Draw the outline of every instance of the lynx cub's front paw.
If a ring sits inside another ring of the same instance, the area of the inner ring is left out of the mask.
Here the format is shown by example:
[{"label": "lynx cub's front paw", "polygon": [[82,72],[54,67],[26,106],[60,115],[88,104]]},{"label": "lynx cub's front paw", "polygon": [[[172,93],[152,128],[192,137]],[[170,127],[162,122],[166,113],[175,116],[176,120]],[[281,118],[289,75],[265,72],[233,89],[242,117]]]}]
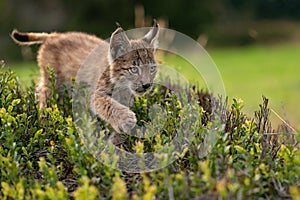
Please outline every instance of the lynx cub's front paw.
[{"label": "lynx cub's front paw", "polygon": [[112,127],[118,132],[127,132],[133,128],[136,124],[137,120],[135,116],[135,113],[133,112],[128,108],[122,105],[123,106],[118,106],[113,113],[114,123],[111,123]]}]

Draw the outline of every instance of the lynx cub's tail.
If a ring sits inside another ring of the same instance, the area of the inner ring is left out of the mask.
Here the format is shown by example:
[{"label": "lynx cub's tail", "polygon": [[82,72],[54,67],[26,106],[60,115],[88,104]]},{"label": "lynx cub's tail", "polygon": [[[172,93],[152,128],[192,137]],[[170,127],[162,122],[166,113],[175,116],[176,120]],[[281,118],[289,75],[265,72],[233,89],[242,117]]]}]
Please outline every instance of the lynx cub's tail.
[{"label": "lynx cub's tail", "polygon": [[13,32],[11,34],[12,39],[17,43],[23,45],[40,44],[44,42],[50,35],[51,34],[45,33],[26,33],[18,32],[17,30],[13,30]]}]

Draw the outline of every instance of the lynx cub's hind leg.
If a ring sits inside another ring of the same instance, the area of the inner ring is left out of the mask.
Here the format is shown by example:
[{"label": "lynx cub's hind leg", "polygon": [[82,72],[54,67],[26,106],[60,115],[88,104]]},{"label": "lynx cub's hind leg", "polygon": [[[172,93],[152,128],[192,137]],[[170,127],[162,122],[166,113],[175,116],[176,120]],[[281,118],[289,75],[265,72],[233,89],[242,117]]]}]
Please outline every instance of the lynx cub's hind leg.
[{"label": "lynx cub's hind leg", "polygon": [[41,73],[40,79],[35,91],[36,98],[38,99],[39,109],[42,110],[45,106],[46,108],[47,99],[51,98],[52,92],[51,88],[48,88],[51,86],[51,82],[49,81],[49,77],[48,72],[46,68],[47,67],[40,67],[40,75]]}]

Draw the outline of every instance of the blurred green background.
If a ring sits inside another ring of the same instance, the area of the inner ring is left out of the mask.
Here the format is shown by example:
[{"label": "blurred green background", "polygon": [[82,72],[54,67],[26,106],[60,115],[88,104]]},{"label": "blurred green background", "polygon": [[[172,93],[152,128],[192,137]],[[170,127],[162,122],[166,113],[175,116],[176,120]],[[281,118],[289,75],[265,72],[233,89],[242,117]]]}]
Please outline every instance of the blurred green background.
[{"label": "blurred green background", "polygon": [[[27,83],[38,76],[38,68],[35,62],[36,51],[38,46],[20,47],[12,42],[8,34],[15,28],[21,31],[42,31],[46,32],[57,31],[82,31],[95,34],[103,38],[108,38],[116,26],[115,21],[119,22],[126,29],[147,26],[151,26],[153,17],[157,19],[162,27],[170,28],[188,35],[203,45],[218,67],[222,76],[229,99],[236,97],[243,99],[245,103],[245,110],[249,115],[253,115],[253,111],[258,109],[258,105],[261,101],[261,96],[264,95],[270,99],[270,107],[294,127],[300,128],[300,86],[299,70],[300,42],[300,0],[225,0],[221,1],[215,0],[174,0],[170,1],[158,0],[89,0],[83,1],[71,0],[0,0],[0,59],[2,59],[17,72],[22,82]],[[281,121],[273,114],[273,123],[277,124]],[[179,67],[185,63],[179,60],[173,60]]]}]

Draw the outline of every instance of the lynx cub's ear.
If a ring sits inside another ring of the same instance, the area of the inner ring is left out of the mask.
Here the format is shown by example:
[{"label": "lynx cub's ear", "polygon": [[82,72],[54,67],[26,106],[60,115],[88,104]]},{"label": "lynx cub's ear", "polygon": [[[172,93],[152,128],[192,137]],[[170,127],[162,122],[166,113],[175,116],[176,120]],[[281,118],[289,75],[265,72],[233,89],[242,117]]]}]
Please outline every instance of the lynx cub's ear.
[{"label": "lynx cub's ear", "polygon": [[128,50],[130,47],[130,43],[128,38],[123,29],[118,25],[118,27],[116,31],[112,33],[110,40],[110,53],[112,61],[116,59],[120,56],[124,55]]},{"label": "lynx cub's ear", "polygon": [[158,47],[158,40],[159,30],[159,26],[156,20],[154,20],[154,24],[152,29],[141,39],[145,41],[148,43],[155,49]]}]

